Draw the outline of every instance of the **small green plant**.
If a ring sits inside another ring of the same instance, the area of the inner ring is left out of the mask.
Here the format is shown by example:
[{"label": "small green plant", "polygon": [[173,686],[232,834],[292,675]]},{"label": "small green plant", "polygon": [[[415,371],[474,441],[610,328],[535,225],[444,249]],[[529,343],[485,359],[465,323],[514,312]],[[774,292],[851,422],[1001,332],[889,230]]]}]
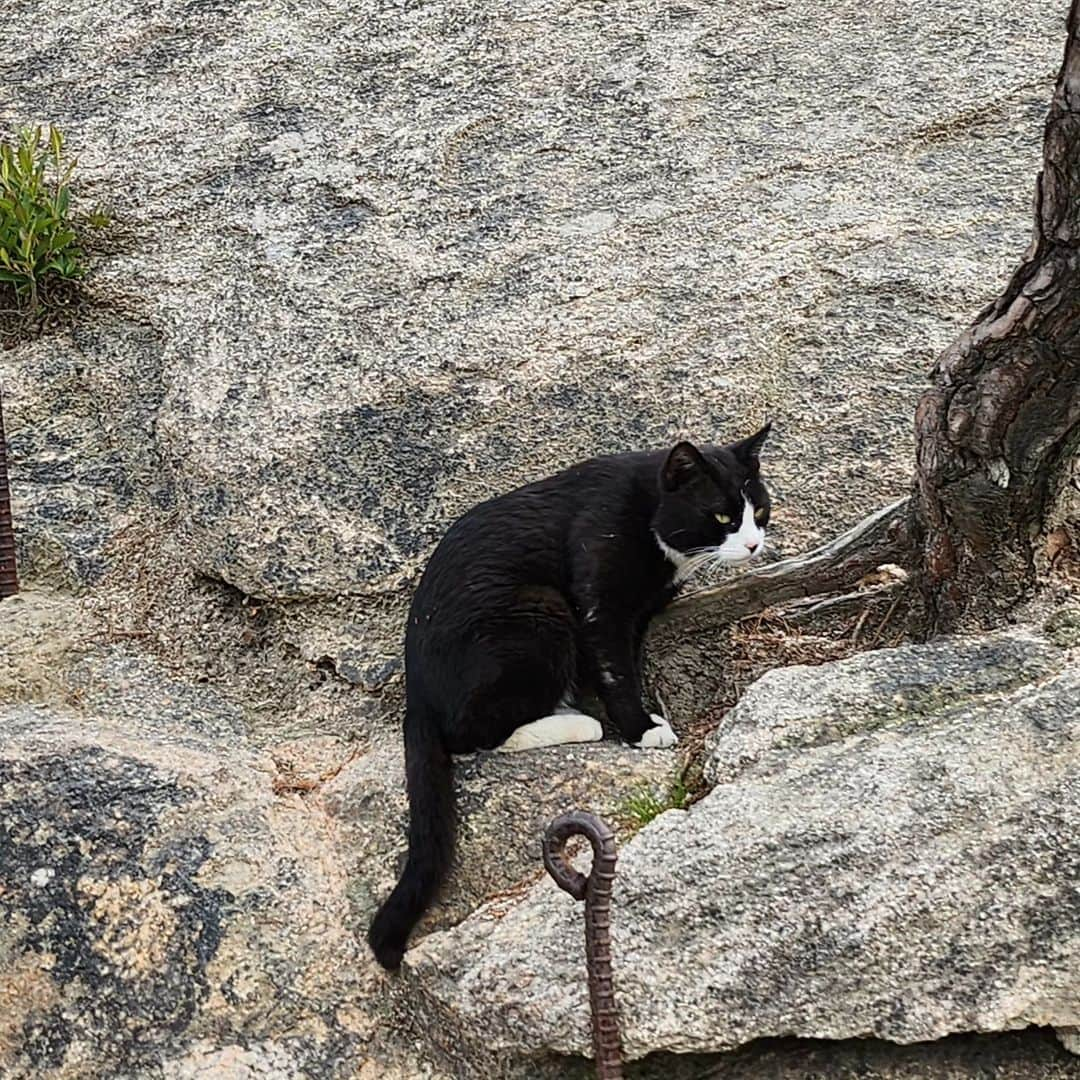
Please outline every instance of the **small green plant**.
[{"label": "small green plant", "polygon": [[19,308],[32,315],[46,302],[45,291],[49,281],[73,282],[86,273],[85,254],[79,238],[80,225],[98,228],[108,223],[108,216],[98,210],[77,218],[72,212],[70,182],[77,160],[65,158],[63,135],[51,125],[45,138],[40,128],[23,129],[15,144],[0,141],[0,282],[12,286]]},{"label": "small green plant", "polygon": [[662,813],[671,809],[685,809],[690,798],[690,792],[687,787],[683,776],[679,775],[671,782],[666,791],[658,794],[655,788],[648,785],[643,785],[626,796],[619,808],[619,815],[630,825],[636,829],[642,828]]}]

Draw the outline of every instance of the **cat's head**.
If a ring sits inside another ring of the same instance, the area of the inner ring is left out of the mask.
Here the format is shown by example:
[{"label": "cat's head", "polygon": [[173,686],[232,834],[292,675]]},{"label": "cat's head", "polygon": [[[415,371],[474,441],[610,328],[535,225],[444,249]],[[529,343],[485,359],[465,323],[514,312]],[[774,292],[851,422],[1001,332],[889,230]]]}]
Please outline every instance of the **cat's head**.
[{"label": "cat's head", "polygon": [[686,440],[675,445],[666,456],[659,476],[660,498],[652,526],[664,552],[680,569],[680,578],[707,562],[740,563],[761,554],[765,544],[765,531],[771,512],[770,498],[760,475],[760,451],[771,429],[771,422],[753,436],[727,445],[698,448]]}]

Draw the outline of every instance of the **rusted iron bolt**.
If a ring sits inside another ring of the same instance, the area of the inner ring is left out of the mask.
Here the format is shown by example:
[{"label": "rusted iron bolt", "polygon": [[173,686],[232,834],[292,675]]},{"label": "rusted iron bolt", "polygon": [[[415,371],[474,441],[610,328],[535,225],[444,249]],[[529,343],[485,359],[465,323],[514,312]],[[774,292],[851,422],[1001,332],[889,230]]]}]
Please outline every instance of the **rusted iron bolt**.
[{"label": "rusted iron bolt", "polygon": [[[617,858],[614,832],[601,818],[584,811],[572,811],[553,820],[546,830],[543,841],[543,858],[546,869],[558,885],[576,899],[585,901],[585,942],[595,1064],[598,1080],[622,1080],[622,1048],[613,987],[610,936],[611,896]],[[583,875],[571,865],[565,855],[565,846],[570,837],[576,835],[587,837],[593,849],[593,862],[589,875]]]},{"label": "rusted iron bolt", "polygon": [[15,595],[19,590],[16,568],[16,557],[15,540],[13,528],[8,473],[6,440],[4,426],[2,395],[0,390],[0,599]]}]

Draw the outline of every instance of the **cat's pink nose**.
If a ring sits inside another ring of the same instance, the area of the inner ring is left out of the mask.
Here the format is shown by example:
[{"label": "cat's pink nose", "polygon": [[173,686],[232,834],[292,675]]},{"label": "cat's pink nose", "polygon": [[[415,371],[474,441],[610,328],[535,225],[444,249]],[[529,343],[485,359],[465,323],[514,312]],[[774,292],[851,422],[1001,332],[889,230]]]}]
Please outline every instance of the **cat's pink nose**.
[{"label": "cat's pink nose", "polygon": [[752,554],[758,549],[759,545],[757,542],[746,542],[745,545],[749,552]]}]

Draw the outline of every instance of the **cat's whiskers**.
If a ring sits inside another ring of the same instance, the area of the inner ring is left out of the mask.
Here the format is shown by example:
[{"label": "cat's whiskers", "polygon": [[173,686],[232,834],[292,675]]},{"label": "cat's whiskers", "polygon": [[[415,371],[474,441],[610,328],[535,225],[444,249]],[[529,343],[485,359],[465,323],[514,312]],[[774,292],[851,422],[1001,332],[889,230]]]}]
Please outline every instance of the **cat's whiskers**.
[{"label": "cat's whiskers", "polygon": [[679,577],[684,581],[697,574],[702,568],[709,567],[718,556],[718,549],[711,547],[701,547],[682,553],[685,561],[680,568]]}]

